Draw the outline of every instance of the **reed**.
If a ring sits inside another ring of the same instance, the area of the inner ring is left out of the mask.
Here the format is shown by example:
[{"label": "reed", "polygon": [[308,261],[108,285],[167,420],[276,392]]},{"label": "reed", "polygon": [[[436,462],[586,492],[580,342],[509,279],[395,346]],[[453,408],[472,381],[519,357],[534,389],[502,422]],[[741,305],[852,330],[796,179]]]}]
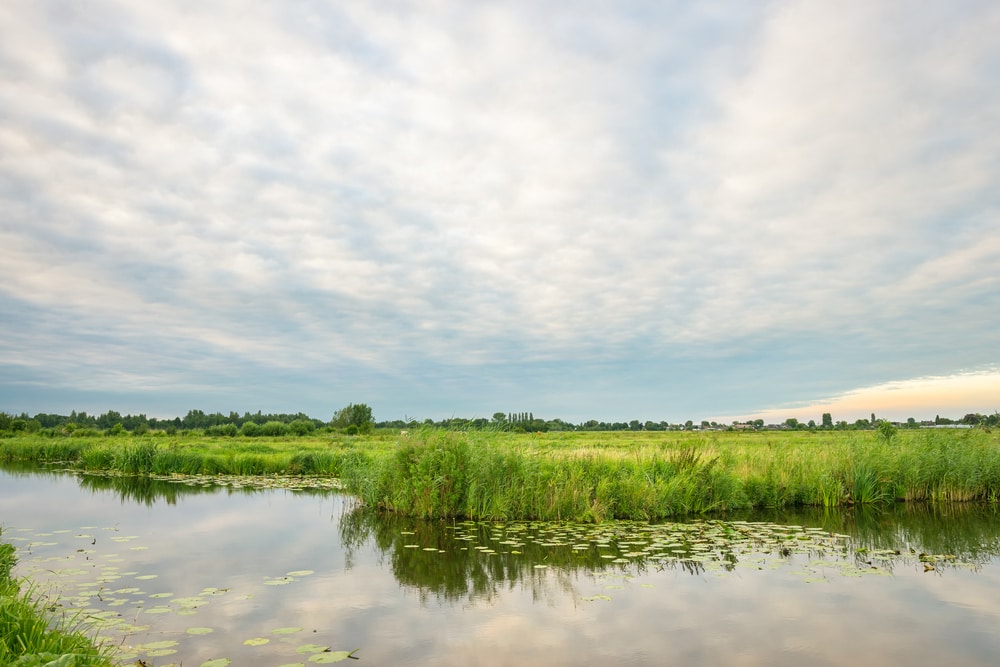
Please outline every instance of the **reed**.
[{"label": "reed", "polygon": [[400,514],[425,518],[460,517],[491,519],[571,519],[593,521],[616,518],[654,520],[683,515],[744,509],[807,506],[878,505],[896,501],[927,502],[975,501],[996,502],[1000,499],[1000,433],[983,430],[907,430],[870,432],[652,433],[585,433],[513,434],[494,431],[451,432],[424,428],[405,435],[350,436],[322,434],[298,437],[217,438],[202,435],[105,438],[51,438],[32,436],[0,439],[0,461],[59,462],[84,469],[140,474],[228,474],[251,475],[290,474],[336,476],[367,505]]}]

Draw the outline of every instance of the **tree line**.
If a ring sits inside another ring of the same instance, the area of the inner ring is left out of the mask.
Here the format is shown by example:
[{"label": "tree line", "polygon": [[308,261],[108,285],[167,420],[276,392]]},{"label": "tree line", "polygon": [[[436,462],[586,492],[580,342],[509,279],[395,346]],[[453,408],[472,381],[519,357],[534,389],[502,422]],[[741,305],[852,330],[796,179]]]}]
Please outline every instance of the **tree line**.
[{"label": "tree line", "polygon": [[[824,413],[819,424],[814,421],[801,422],[793,418],[774,424],[767,424],[761,419],[723,424],[712,421],[673,423],[665,421],[637,420],[608,422],[595,420],[573,423],[558,419],[537,419],[532,412],[496,412],[489,418],[411,419],[376,421],[369,405],[352,403],[338,410],[326,421],[310,417],[304,413],[220,412],[209,413],[192,408],[185,416],[165,419],[121,413],[111,410],[99,415],[73,411],[68,415],[40,413],[33,416],[23,413],[17,416],[0,411],[0,433],[39,432],[49,435],[82,435],[127,433],[144,434],[153,431],[168,433],[199,432],[212,436],[302,436],[320,431],[365,434],[379,429],[404,430],[424,426],[455,430],[491,429],[514,432],[589,431],[679,431],[702,430],[868,430],[878,428],[880,421],[873,413],[870,419],[859,419],[852,423],[833,420],[831,413]],[[936,415],[935,420],[919,422],[913,418],[893,424],[900,428],[916,428],[928,426],[1000,426],[1000,411],[990,415],[970,413],[957,420]]]}]

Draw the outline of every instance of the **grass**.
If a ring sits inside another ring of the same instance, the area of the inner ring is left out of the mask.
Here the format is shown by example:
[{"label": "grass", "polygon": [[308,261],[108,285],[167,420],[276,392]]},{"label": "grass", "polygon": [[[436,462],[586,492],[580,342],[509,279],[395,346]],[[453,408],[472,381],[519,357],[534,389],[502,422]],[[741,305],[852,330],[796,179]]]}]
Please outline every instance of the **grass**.
[{"label": "grass", "polygon": [[387,511],[423,518],[529,519],[601,521],[607,519],[655,520],[678,516],[745,509],[808,506],[876,505],[893,502],[1000,501],[1000,436],[987,430],[902,430],[892,433],[848,431],[729,433],[634,432],[513,434],[490,431],[454,432],[423,428],[403,437],[395,432],[353,437],[327,434],[292,438],[212,438],[198,435],[168,436],[159,435],[57,439],[27,436],[0,440],[0,461],[60,462],[74,468],[137,474],[315,475],[339,477],[365,504]]},{"label": "grass", "polygon": [[8,543],[0,543],[0,664],[15,667],[110,667],[114,662],[107,651],[97,646],[81,629],[80,625],[72,620],[57,619],[45,609],[32,589],[22,590],[20,583],[11,574],[16,561],[14,547]]}]

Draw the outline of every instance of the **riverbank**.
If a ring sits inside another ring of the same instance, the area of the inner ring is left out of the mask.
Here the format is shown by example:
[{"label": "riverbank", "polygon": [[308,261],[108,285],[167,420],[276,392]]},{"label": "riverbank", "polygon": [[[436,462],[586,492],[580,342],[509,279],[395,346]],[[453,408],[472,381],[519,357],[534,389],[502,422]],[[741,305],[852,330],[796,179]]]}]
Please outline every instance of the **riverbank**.
[{"label": "riverbank", "polygon": [[655,520],[701,513],[747,509],[911,502],[998,501],[1000,497],[1000,433],[979,429],[882,432],[648,433],[585,433],[513,434],[491,431],[453,432],[427,428],[406,434],[363,436],[328,435],[305,438],[256,438],[158,435],[80,438],[25,436],[0,440],[0,460],[63,465],[81,470],[154,475],[291,475],[341,478],[344,487],[371,507],[421,518],[529,519],[597,521],[609,519]]},{"label": "riverbank", "polygon": [[18,667],[110,667],[113,663],[106,653],[100,648],[70,620],[56,618],[53,612],[45,608],[32,589],[22,590],[20,582],[12,577],[12,569],[16,563],[15,548],[9,543],[0,541],[0,665],[10,665]]}]

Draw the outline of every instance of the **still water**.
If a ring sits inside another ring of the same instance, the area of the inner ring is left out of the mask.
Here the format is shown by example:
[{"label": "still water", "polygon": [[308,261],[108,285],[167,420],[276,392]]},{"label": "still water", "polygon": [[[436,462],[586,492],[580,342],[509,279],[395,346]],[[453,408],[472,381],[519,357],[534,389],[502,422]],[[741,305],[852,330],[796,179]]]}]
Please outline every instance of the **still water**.
[{"label": "still water", "polygon": [[150,480],[114,479],[0,469],[0,523],[4,539],[19,548],[17,574],[29,577],[63,614],[80,609],[119,650],[122,664],[268,667],[321,664],[338,659],[358,665],[927,665],[995,665],[1000,663],[1000,520],[995,507],[963,506],[933,510],[898,507],[882,512],[779,514],[728,517],[674,524],[609,523],[596,526],[544,523],[418,522],[374,517],[341,493],[203,486]]}]

